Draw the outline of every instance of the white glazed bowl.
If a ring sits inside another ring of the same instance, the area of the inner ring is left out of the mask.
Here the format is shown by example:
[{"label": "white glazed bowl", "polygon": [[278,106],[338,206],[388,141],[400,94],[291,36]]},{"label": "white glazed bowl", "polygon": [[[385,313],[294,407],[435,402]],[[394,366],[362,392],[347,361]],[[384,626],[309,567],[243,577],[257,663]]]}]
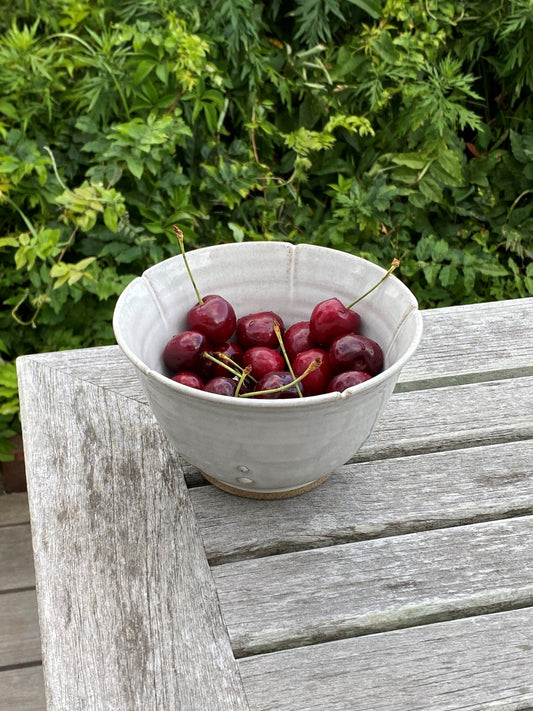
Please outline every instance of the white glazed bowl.
[{"label": "white glazed bowl", "polygon": [[[414,353],[422,335],[422,319],[415,296],[393,275],[355,307],[362,317],[362,333],[380,343],[385,356],[385,369],[377,376],[343,392],[295,399],[273,400],[228,397],[199,391],[170,380],[162,359],[163,348],[173,335],[186,328],[185,314],[197,301],[181,255],[152,266],[127,286],[117,302],[112,323],[117,343],[136,368],[154,415],[176,450],[221,488],[246,496],[261,498],[281,498],[311,488],[352,457],[369,436],[395,387],[401,369]],[[347,305],[383,277],[385,270],[367,260],[332,249],[304,244],[296,245],[279,242],[251,242],[215,246],[188,252],[187,257],[201,295],[218,293],[232,303],[238,317],[265,309],[280,314],[286,326],[308,319],[315,304],[334,295]]]}]

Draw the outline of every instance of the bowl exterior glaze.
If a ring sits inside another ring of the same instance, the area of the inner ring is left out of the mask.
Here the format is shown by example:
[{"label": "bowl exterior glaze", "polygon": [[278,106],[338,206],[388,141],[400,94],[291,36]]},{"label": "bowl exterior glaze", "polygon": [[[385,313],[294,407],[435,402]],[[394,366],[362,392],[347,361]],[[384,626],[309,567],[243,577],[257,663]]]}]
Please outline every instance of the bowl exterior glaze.
[{"label": "bowl exterior glaze", "polygon": [[[170,380],[162,360],[163,348],[173,335],[186,328],[186,313],[197,301],[181,255],[156,264],[130,283],[120,296],[114,312],[113,325],[117,342],[136,369],[155,417],[178,452],[199,469],[227,487],[258,495],[287,492],[310,485],[349,460],[368,438],[393,391],[402,367],[414,353],[422,333],[422,320],[415,297],[396,277],[390,276],[355,308],[362,317],[362,333],[380,343],[385,355],[385,370],[370,380],[343,392],[289,400],[262,400],[231,398],[195,390]],[[266,309],[278,313],[286,325],[308,319],[316,303],[335,295],[347,304],[377,282],[385,272],[381,267],[353,255],[323,247],[275,242],[254,242],[214,246],[189,252],[187,258],[202,296],[217,293],[231,302],[238,316]]]}]

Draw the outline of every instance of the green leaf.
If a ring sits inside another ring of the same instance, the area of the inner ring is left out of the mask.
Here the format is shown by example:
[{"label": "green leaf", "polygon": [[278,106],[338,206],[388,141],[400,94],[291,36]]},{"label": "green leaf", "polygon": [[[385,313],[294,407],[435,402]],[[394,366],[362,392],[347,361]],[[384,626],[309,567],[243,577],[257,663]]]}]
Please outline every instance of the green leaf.
[{"label": "green leaf", "polygon": [[438,164],[455,180],[458,185],[462,185],[464,181],[462,166],[462,156],[457,152],[449,149],[441,152],[437,159]]},{"label": "green leaf", "polygon": [[458,272],[457,268],[451,265],[444,265],[441,269],[439,275],[439,280],[443,287],[447,287],[453,285],[456,281],[458,276]]},{"label": "green leaf", "polygon": [[410,153],[402,153],[396,154],[392,157],[392,161],[398,165],[406,166],[406,167],[418,170],[422,170],[428,163],[428,159],[424,156],[417,153],[412,152]]},{"label": "green leaf", "polygon": [[500,264],[494,263],[485,262],[478,264],[477,269],[479,272],[487,276],[495,277],[499,277],[508,275],[508,270]]},{"label": "green leaf", "polygon": [[106,206],[103,213],[104,221],[106,225],[111,232],[115,233],[117,229],[118,220],[118,216],[114,208],[110,206]]},{"label": "green leaf", "polygon": [[138,179],[142,177],[144,170],[144,166],[143,161],[138,157],[131,154],[126,156],[126,161],[128,168],[133,175]]},{"label": "green leaf", "polygon": [[421,193],[426,197],[433,202],[438,204],[442,203],[444,198],[442,190],[440,186],[435,179],[430,176],[426,174],[423,179],[419,183],[419,188]]},{"label": "green leaf", "polygon": [[370,15],[374,19],[379,19],[380,15],[381,8],[381,4],[380,0],[347,0],[358,7],[362,10]]}]

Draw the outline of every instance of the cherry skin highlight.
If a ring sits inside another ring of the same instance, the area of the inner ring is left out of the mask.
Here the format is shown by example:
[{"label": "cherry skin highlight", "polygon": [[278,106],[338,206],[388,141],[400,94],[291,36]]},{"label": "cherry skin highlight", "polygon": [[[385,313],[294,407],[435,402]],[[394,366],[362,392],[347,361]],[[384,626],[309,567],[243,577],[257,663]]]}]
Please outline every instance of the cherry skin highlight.
[{"label": "cherry skin highlight", "polygon": [[186,386],[200,390],[204,390],[204,383],[200,376],[193,372],[189,371],[180,371],[173,376],[172,380]]},{"label": "cherry skin highlight", "polygon": [[[221,356],[225,356],[238,365],[242,365],[243,351],[241,347],[233,341],[229,341],[206,351],[223,362],[225,362]],[[206,381],[217,376],[223,377],[229,375],[228,370],[224,367],[204,357],[203,362],[199,368],[200,374]]]},{"label": "cherry skin highlight", "polygon": [[243,349],[246,350],[255,346],[264,346],[275,349],[278,345],[278,339],[274,327],[274,321],[277,321],[282,336],[285,330],[282,318],[272,311],[265,311],[245,315],[237,320],[236,331],[236,339]]},{"label": "cherry skin highlight", "polygon": [[377,375],[383,368],[383,353],[381,348],[377,342],[359,334],[352,333],[340,336],[334,340],[329,349],[329,358],[331,366],[334,372],[353,370],[358,370],[367,372],[371,375]]},{"label": "cherry skin highlight", "polygon": [[271,348],[264,346],[255,346],[245,351],[243,356],[242,363],[244,367],[251,365],[252,369],[250,375],[258,380],[268,373],[274,371],[280,371],[284,369],[285,365],[285,361],[279,352]]},{"label": "cherry skin highlight", "polygon": [[293,324],[286,330],[283,339],[288,358],[291,364],[297,354],[303,351],[308,350],[316,345],[311,335],[309,321],[301,321]]},{"label": "cherry skin highlight", "polygon": [[201,362],[201,353],[209,347],[209,342],[204,334],[193,330],[188,330],[179,333],[172,337],[165,347],[163,353],[163,360],[168,369],[174,373],[184,370],[195,371]]},{"label": "cherry skin highlight", "polygon": [[356,312],[346,308],[338,298],[334,297],[321,302],[315,306],[311,314],[310,321],[310,330],[312,338],[316,345],[324,348],[328,347],[336,337],[348,333],[358,333],[361,325],[361,316]]},{"label": "cherry skin highlight", "polygon": [[218,378],[218,377],[213,378],[206,383],[204,389],[207,392],[233,397],[235,394],[237,386],[237,382],[231,378],[223,376]]},{"label": "cherry skin highlight", "polygon": [[[286,371],[273,371],[268,373],[260,379],[255,388],[256,392],[267,390],[272,390],[292,383],[294,379],[290,372]],[[296,398],[300,397],[297,389],[297,385],[295,384],[287,388],[270,393],[259,394],[253,399],[281,399]]]},{"label": "cherry skin highlight", "polygon": [[328,386],[326,392],[336,392],[334,391],[342,392],[348,388],[357,385],[370,379],[372,376],[368,373],[361,371],[344,371],[333,377]]},{"label": "cherry skin highlight", "polygon": [[198,331],[204,334],[212,344],[217,345],[229,340],[232,336],[235,330],[237,321],[235,312],[229,301],[218,295],[210,295],[203,297],[202,302],[197,304],[190,309],[187,314],[187,324],[189,329]]},{"label": "cherry skin highlight", "polygon": [[315,359],[319,358],[321,362],[320,366],[315,370],[307,375],[301,382],[304,392],[306,396],[321,394],[325,392],[328,384],[331,379],[333,374],[329,362],[328,352],[320,348],[312,348],[297,354],[292,363],[292,366],[295,376],[298,377],[304,373],[307,368]]}]

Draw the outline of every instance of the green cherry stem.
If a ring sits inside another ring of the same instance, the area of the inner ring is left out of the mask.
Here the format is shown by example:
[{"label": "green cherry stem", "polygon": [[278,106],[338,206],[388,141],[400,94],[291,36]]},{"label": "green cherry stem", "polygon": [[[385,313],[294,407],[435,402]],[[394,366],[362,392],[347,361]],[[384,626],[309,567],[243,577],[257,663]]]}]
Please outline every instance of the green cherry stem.
[{"label": "green cherry stem", "polygon": [[204,302],[197,287],[190,268],[186,255],[184,245],[184,236],[182,231],[177,225],[173,225],[173,229],[176,236],[179,242],[181,252],[187,271],[196,294],[197,299],[199,305],[203,305]]},{"label": "green cherry stem", "polygon": [[[275,319],[273,325],[273,326],[281,351],[286,363],[288,369],[294,380],[296,377],[289,359],[283,340],[279,324]],[[304,397],[300,387],[299,383],[296,383],[296,387],[298,392],[299,397]]]},{"label": "green cherry stem", "polygon": [[350,309],[356,304],[368,295],[373,291],[400,265],[400,261],[395,258],[392,262],[391,266],[382,278],[375,284],[366,292],[351,303],[345,308]]},{"label": "green cherry stem", "polygon": [[251,377],[250,374],[252,367],[253,366],[249,365],[245,368],[244,368],[239,379],[235,392],[235,397],[239,397],[241,388],[242,387],[247,376]]},{"label": "green cherry stem", "polygon": [[238,378],[240,378],[242,374],[242,370],[237,370],[238,365],[232,362],[235,368],[230,365],[222,360],[218,359],[210,353],[205,350],[202,355],[205,358],[224,368]]},{"label": "green cherry stem", "polygon": [[243,398],[280,392],[289,388],[296,384],[296,385],[310,373],[319,368],[322,362],[322,358],[315,358],[301,375],[285,385],[280,386],[276,388],[258,391],[254,391],[246,393],[242,393],[239,397]]}]

